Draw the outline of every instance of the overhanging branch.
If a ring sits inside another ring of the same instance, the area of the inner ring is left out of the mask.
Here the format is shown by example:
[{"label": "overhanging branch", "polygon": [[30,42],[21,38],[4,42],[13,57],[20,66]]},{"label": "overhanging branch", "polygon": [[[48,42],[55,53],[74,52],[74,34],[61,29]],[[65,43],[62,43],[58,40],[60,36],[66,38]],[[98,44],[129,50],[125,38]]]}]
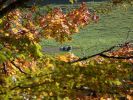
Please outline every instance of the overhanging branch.
[{"label": "overhanging branch", "polygon": [[124,42],[126,43],[116,45],[109,48],[99,53],[86,57],[80,58],[77,60],[70,62],[71,63],[80,62],[78,61],[83,61],[96,56],[100,56],[108,58],[121,59],[129,59],[133,58],[133,56],[127,57],[129,56],[125,57],[124,56],[122,57],[118,57],[105,55],[104,53],[106,53],[110,51],[111,51],[117,47],[122,47],[126,46],[132,42],[133,41],[128,41],[130,42]]},{"label": "overhanging branch", "polygon": [[12,10],[22,6],[24,3],[29,1],[31,0],[15,0],[17,1],[13,2],[6,7],[1,10],[0,11],[0,17],[1,19],[4,15]]},{"label": "overhanging branch", "polygon": [[24,69],[22,69],[18,66],[12,61],[11,62],[21,73],[26,74],[28,74],[24,71],[22,70]]}]

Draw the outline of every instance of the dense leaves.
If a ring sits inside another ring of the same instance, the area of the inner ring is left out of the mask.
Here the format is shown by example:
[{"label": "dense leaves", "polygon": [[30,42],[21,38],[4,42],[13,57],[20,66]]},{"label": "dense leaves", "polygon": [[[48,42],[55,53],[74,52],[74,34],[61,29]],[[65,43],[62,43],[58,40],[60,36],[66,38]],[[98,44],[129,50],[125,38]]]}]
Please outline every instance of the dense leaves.
[{"label": "dense leaves", "polygon": [[[1,98],[5,98],[6,96],[9,98],[17,98],[22,99],[27,98],[32,99],[36,98],[40,99],[44,98],[48,99],[55,98],[53,99],[62,98],[62,99],[67,97],[75,99],[78,92],[86,91],[87,94],[91,90],[95,91],[98,97],[103,96],[103,94],[116,95],[114,94],[121,95],[127,94],[129,89],[127,81],[130,81],[129,76],[131,72],[131,64],[124,62],[125,61],[111,59],[100,57],[98,56],[88,60],[71,64],[64,62],[65,57],[61,56],[56,58],[51,58],[47,56],[47,57],[42,58],[32,65],[32,70],[31,68],[24,70],[28,73],[27,75],[23,75],[19,73],[17,74],[9,75],[11,76],[4,79],[1,79],[3,85],[1,85]],[[73,59],[74,60],[78,58],[72,54],[68,54],[67,60],[69,61]],[[87,89],[88,90],[81,89],[81,87],[86,87]],[[8,88],[3,88],[6,87]]]},{"label": "dense leaves", "polygon": [[[63,55],[59,55],[56,57],[47,56],[42,54],[41,49],[39,42],[42,37],[47,39],[51,38],[57,40],[55,41],[63,42],[71,40],[71,34],[77,33],[80,28],[93,22],[98,22],[99,18],[96,13],[90,13],[85,3],[82,3],[80,7],[72,11],[65,15],[60,8],[56,8],[52,9],[46,14],[40,14],[36,12],[37,8],[34,6],[26,13],[19,9],[12,10],[3,17],[0,21],[0,76],[0,98],[3,99],[45,99],[49,100],[54,99],[64,99],[64,100],[77,98],[77,92],[81,92],[85,91],[88,93],[92,90],[95,94],[95,96],[100,97],[106,94],[113,96],[114,95],[123,95],[129,93],[130,88],[129,83],[131,83],[130,78],[132,71],[132,67],[133,59],[117,59],[117,57],[132,57],[133,47],[128,45],[115,51],[111,52],[105,53],[107,55],[97,55],[87,60],[73,63],[70,63],[80,58],[71,53]],[[87,95],[91,96],[92,92]],[[32,15],[37,14],[34,16]],[[70,1],[73,2],[73,0]]]},{"label": "dense leaves", "polygon": [[[58,41],[62,42],[66,41],[71,40],[71,39],[70,35],[79,31],[79,27],[85,26],[85,25],[89,24],[92,20],[93,14],[90,13],[86,4],[84,3],[82,3],[80,7],[81,8],[75,9],[75,10],[68,13],[69,14],[64,14],[60,8],[54,8],[52,11],[40,18],[40,27],[42,27],[43,31],[44,34],[46,38],[53,38],[57,40]],[[96,20],[98,19],[93,19]]]},{"label": "dense leaves", "polygon": [[60,8],[55,8],[51,11],[46,14],[45,14],[38,16],[37,8],[34,5],[33,7],[29,9],[28,13],[19,9],[14,10],[10,12],[1,19],[0,20],[0,27],[1,27],[0,31],[1,49],[0,54],[1,58],[1,63],[4,63],[7,65],[5,62],[9,60],[9,62],[15,59],[30,59],[32,60],[43,56],[39,42],[41,38],[53,38],[58,41],[60,42],[64,42],[70,40],[71,40],[71,34],[72,34],[79,31],[79,28],[84,26],[88,24],[92,21],[94,16],[97,16],[89,13],[91,12],[89,12],[86,4],[84,3],[82,4],[81,4],[80,8],[74,10],[74,11],[67,13],[69,14],[64,14]]},{"label": "dense leaves", "polygon": [[[70,34],[72,34],[78,30],[79,30],[79,23],[78,25],[74,23],[70,17],[65,17],[68,15],[63,14],[63,12],[58,8],[52,9],[54,10],[48,13],[49,14],[42,16],[44,17],[40,16],[33,17],[32,14],[35,13],[36,10],[32,8],[31,7],[31,11],[27,14],[18,9],[12,11],[5,16],[1,19],[0,20],[0,27],[1,27],[0,31],[1,49],[1,61],[8,59],[10,59],[9,56],[13,58],[15,58],[20,55],[32,57],[41,57],[41,48],[39,44],[38,45],[39,40],[43,37],[46,38],[50,37],[51,38],[57,39],[55,40],[62,42],[71,39]],[[86,12],[81,12],[81,11],[77,9],[78,14],[79,13],[83,13],[84,16],[84,17],[89,18],[89,16],[84,14],[88,13],[86,8]],[[84,6],[82,5],[80,9],[84,9],[85,5]],[[37,19],[40,18],[40,19],[38,22]],[[77,19],[77,21],[79,20],[80,22],[80,19]],[[2,54],[5,52],[6,52],[6,54]],[[84,23],[86,22],[81,22]]]}]

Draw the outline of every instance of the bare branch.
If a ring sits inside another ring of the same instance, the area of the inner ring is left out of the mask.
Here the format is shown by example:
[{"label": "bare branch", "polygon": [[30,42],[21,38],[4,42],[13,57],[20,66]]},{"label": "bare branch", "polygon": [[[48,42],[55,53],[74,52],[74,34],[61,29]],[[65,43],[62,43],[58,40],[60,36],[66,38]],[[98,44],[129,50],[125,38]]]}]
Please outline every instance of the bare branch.
[{"label": "bare branch", "polygon": [[129,59],[133,58],[132,56],[130,57],[122,57],[108,56],[103,53],[105,53],[111,51],[116,48],[118,47],[122,47],[126,46],[132,42],[133,41],[128,41],[130,42],[124,42],[126,43],[116,45],[109,48],[99,53],[86,57],[80,58],[77,60],[70,62],[68,63],[73,63],[86,60],[93,57],[98,56],[100,56],[108,58],[122,59]]},{"label": "bare branch", "polygon": [[6,75],[7,73],[7,67],[5,63],[3,63],[3,70]]},{"label": "bare branch", "polygon": [[12,61],[11,62],[20,72],[24,74],[29,74],[24,71],[22,70],[24,69],[22,69],[18,66]]}]

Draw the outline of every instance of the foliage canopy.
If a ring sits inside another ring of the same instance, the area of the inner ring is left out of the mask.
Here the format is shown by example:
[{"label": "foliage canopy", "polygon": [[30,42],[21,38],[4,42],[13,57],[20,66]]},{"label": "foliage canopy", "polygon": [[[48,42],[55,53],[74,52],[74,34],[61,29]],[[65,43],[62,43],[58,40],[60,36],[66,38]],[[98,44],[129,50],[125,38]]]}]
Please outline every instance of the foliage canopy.
[{"label": "foliage canopy", "polygon": [[[94,96],[101,96],[105,94],[114,95],[118,94],[121,95],[125,94],[130,93],[130,86],[129,86],[132,69],[131,67],[133,62],[132,55],[133,49],[131,45],[127,44],[117,51],[109,52],[106,49],[106,52],[102,52],[84,61],[78,61],[78,57],[71,53],[65,55],[61,55],[54,57],[49,56],[42,53],[42,49],[39,43],[40,39],[43,38],[48,39],[52,38],[59,42],[71,41],[71,34],[77,33],[81,27],[83,27],[93,22],[98,22],[98,17],[95,12],[91,14],[85,3],[82,3],[80,7],[66,14],[64,14],[60,8],[55,8],[50,11],[46,14],[38,14],[38,7],[34,6],[28,9],[28,13],[23,12],[22,9],[14,9],[6,13],[0,20],[0,64],[1,68],[0,86],[0,98],[5,99],[51,99],[59,99],[66,98],[73,99],[77,98],[77,91],[81,91],[82,87],[87,87],[87,93],[91,91],[97,94]],[[0,13],[4,13],[1,9],[5,9],[0,6]],[[22,3],[18,0],[17,4]],[[1,1],[4,2],[4,0]]]}]

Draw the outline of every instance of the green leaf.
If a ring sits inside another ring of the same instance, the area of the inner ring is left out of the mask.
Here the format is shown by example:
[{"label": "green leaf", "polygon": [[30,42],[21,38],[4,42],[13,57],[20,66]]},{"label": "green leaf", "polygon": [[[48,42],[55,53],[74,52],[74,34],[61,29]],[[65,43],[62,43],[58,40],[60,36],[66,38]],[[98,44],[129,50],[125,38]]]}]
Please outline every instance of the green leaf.
[{"label": "green leaf", "polygon": [[41,48],[40,44],[39,44],[35,42],[34,43],[31,48],[31,50],[32,54],[36,57],[42,57],[43,55],[43,53],[41,51],[42,48]]},{"label": "green leaf", "polygon": [[6,60],[7,60],[6,56],[1,52],[0,53],[0,63],[2,63]]},{"label": "green leaf", "polygon": [[119,86],[119,85],[123,84],[118,80],[120,79],[117,79],[113,81],[114,84]]},{"label": "green leaf", "polygon": [[1,20],[3,19],[0,19],[0,23],[1,25],[3,21]]},{"label": "green leaf", "polygon": [[73,4],[74,2],[74,0],[69,0],[69,2]]}]

